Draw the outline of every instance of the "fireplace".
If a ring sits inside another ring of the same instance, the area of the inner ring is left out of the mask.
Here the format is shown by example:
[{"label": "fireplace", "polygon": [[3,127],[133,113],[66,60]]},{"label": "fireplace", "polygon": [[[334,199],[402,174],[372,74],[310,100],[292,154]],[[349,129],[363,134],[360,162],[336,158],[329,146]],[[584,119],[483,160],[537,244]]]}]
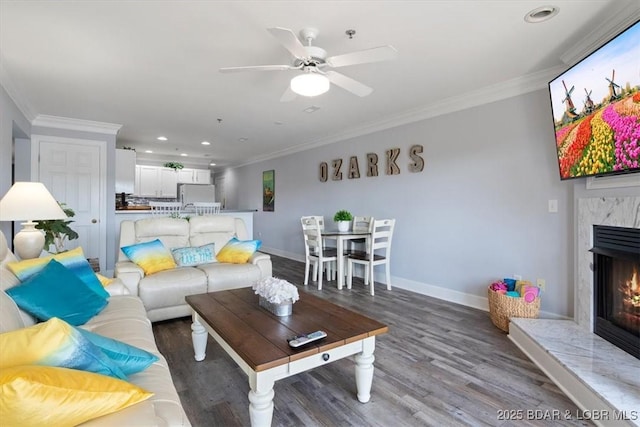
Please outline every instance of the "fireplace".
[{"label": "fireplace", "polygon": [[623,350],[640,359],[640,229],[633,228],[593,225],[593,247],[590,251],[594,253],[594,332]]}]

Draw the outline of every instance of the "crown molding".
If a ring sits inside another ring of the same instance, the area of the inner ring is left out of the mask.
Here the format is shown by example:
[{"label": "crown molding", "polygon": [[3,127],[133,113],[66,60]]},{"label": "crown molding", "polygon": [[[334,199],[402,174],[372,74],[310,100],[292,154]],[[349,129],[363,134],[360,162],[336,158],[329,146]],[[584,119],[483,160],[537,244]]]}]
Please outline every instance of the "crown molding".
[{"label": "crown molding", "polygon": [[169,161],[175,161],[183,164],[185,168],[202,169],[209,169],[213,168],[210,164],[214,159],[206,158],[186,157],[170,155],[158,154],[152,153],[136,152],[136,160],[144,162],[140,164],[158,165],[160,166]]},{"label": "crown molding", "polygon": [[547,88],[548,82],[565,70],[567,66],[561,65],[499,83],[459,95],[447,98],[420,108],[412,110],[374,122],[370,122],[343,132],[308,141],[300,145],[271,153],[267,155],[255,157],[234,167],[240,167],[304,151],[326,145],[412,123],[459,111],[524,94],[540,89]]},{"label": "crown molding", "polygon": [[634,0],[635,7],[626,7],[602,22],[592,31],[566,52],[559,57],[567,65],[572,66],[580,61],[617,35],[623,30],[631,25],[640,19],[640,8]]},{"label": "crown molding", "polygon": [[38,114],[32,121],[32,126],[45,127],[97,133],[116,135],[123,125],[117,124],[62,117]]},{"label": "crown molding", "polygon": [[20,95],[21,91],[19,91],[3,65],[5,62],[1,52],[0,55],[0,84],[5,90],[16,106],[30,123],[36,117],[35,110],[25,97]]}]

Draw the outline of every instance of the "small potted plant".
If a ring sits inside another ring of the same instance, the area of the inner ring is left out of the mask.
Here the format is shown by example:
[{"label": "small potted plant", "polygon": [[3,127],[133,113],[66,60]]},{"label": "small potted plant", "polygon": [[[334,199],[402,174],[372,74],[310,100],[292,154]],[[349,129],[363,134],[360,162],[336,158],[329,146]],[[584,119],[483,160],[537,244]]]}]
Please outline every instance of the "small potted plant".
[{"label": "small potted plant", "polygon": [[353,218],[352,214],[346,210],[340,210],[336,212],[333,218],[334,222],[336,222],[338,226],[338,230],[344,232],[349,230],[349,226]]},{"label": "small potted plant", "polygon": [[[73,240],[79,237],[76,231],[70,228],[69,224],[75,221],[70,220],[40,220],[36,226],[36,229],[44,230],[45,236],[45,243],[44,248],[47,252],[57,254],[65,251],[65,240]],[[75,216],[75,212],[64,203],[58,203],[66,215],[70,218]],[[54,245],[55,249],[54,251],[49,251],[50,245]]]},{"label": "small potted plant", "polygon": [[177,171],[184,168],[184,166],[182,163],[176,162],[168,162],[163,165],[165,167],[175,169],[173,170]]}]

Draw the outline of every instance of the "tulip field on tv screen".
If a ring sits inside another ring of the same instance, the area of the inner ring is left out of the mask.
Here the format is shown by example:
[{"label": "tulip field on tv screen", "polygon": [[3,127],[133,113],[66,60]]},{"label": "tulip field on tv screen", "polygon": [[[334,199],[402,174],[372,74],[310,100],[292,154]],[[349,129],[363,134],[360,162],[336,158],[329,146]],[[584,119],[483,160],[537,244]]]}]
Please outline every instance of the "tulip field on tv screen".
[{"label": "tulip field on tv screen", "polygon": [[565,179],[577,177],[629,171],[636,169],[640,170],[640,90],[634,93],[605,105],[590,114],[570,123],[556,127],[556,138],[558,158],[561,178]]}]

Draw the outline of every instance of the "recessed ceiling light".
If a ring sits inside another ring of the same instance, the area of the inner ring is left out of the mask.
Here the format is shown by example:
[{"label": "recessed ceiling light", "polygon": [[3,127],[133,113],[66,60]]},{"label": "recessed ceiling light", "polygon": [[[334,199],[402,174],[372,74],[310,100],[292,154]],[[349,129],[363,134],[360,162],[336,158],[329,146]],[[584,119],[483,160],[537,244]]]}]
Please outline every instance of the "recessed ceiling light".
[{"label": "recessed ceiling light", "polygon": [[246,137],[242,137],[237,140],[241,142],[245,142],[249,139]]},{"label": "recessed ceiling light", "polygon": [[210,163],[210,166],[214,166],[217,164],[214,163]]},{"label": "recessed ceiling light", "polygon": [[145,153],[153,153],[153,151],[151,150],[145,150]]},{"label": "recessed ceiling light", "polygon": [[187,157],[188,155],[189,154],[183,153],[181,153],[180,156]]},{"label": "recessed ceiling light", "polygon": [[168,138],[164,136],[161,136],[157,137],[157,140],[162,141],[167,141],[168,139]]},{"label": "recessed ceiling light", "polygon": [[313,113],[319,110],[321,108],[317,106],[311,106],[309,107],[304,109],[303,112],[308,113]]},{"label": "recessed ceiling light", "polygon": [[559,8],[555,6],[548,5],[537,8],[531,11],[525,15],[524,20],[529,23],[538,23],[546,21],[550,19],[559,13]]},{"label": "recessed ceiling light", "polygon": [[201,144],[202,145],[206,145],[206,146],[210,145],[210,142],[206,141],[202,141]]}]

